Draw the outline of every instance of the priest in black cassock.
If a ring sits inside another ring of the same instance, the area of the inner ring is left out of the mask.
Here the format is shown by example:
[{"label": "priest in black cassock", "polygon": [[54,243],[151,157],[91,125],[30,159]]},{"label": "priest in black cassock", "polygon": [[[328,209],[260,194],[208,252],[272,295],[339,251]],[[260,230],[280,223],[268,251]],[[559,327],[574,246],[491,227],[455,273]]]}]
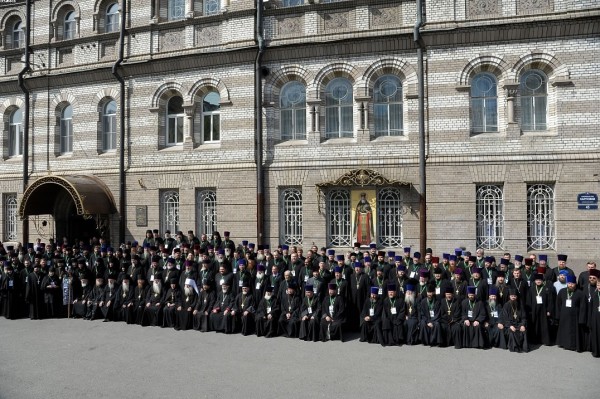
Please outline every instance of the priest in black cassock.
[{"label": "priest in black cassock", "polygon": [[[234,333],[241,332],[242,335],[246,336],[254,333],[254,314],[255,310],[254,303],[254,297],[250,290],[250,280],[246,280],[242,279],[242,284],[240,291],[237,295],[232,309],[233,323],[232,329]],[[242,264],[240,260],[240,265]]]},{"label": "priest in black cassock", "polygon": [[338,339],[343,342],[343,336],[342,327],[346,320],[345,302],[343,298],[337,295],[337,287],[335,283],[328,283],[328,295],[323,301],[321,307],[320,338],[324,342],[334,339]]},{"label": "priest in black cassock", "polygon": [[[379,287],[372,286],[370,290],[370,298],[364,303],[362,311],[360,315],[360,342],[378,343],[383,344],[382,330],[383,300],[379,298]],[[385,298],[387,300],[387,294]]]},{"label": "priest in black cassock", "polygon": [[146,283],[146,277],[145,273],[139,273],[137,276],[137,284],[134,291],[133,313],[132,318],[126,320],[128,324],[135,324],[142,325],[146,302],[150,288]]},{"label": "priest in black cassock", "polygon": [[388,296],[383,300],[382,329],[382,346],[401,345],[404,341],[404,330],[405,312],[404,297],[398,297],[398,289],[395,284],[388,284],[387,290]]},{"label": "priest in black cassock", "polygon": [[553,286],[547,282],[543,273],[536,273],[533,278],[535,283],[528,289],[525,304],[528,317],[527,329],[529,342],[533,344],[542,344],[547,346],[552,345],[550,329],[556,307],[556,292]]},{"label": "priest in black cassock", "polygon": [[319,339],[321,303],[315,295],[314,297],[313,286],[307,284],[304,288],[305,293],[301,303],[300,313],[299,339],[309,341],[317,342]]},{"label": "priest in black cassock", "polygon": [[169,282],[170,286],[164,298],[163,321],[162,327],[175,328],[177,323],[177,309],[182,306],[182,295],[181,290],[179,286],[179,280],[178,276],[172,276]]},{"label": "priest in black cassock", "polygon": [[255,315],[256,335],[259,337],[264,336],[268,338],[277,336],[278,330],[278,321],[280,314],[280,309],[277,298],[274,295],[275,287],[271,285],[267,285],[265,289],[265,293],[258,306]]},{"label": "priest in black cassock", "polygon": [[113,272],[108,274],[108,282],[104,291],[104,297],[100,309],[105,321],[114,320],[114,305],[116,297],[118,287],[116,285],[118,274]]},{"label": "priest in black cassock", "polygon": [[114,321],[124,321],[128,324],[134,324],[134,317],[133,313],[134,309],[134,296],[135,292],[133,287],[131,287],[131,277],[128,275],[123,276],[115,297],[114,310]]},{"label": "priest in black cassock", "polygon": [[442,344],[439,320],[440,322],[440,303],[437,299],[435,293],[436,288],[434,283],[428,283],[426,290],[426,297],[421,299],[419,306],[419,332],[420,330],[419,336],[420,340],[423,345],[436,346]]},{"label": "priest in black cassock", "polygon": [[511,288],[509,291],[509,301],[503,305],[502,318],[504,323],[507,347],[510,352],[528,352],[528,345],[526,329],[527,321],[526,314],[521,302],[518,300],[519,292],[516,288]]},{"label": "priest in black cassock", "polygon": [[19,275],[14,270],[12,264],[6,262],[6,274],[1,276],[0,292],[2,307],[1,311],[6,319],[15,319],[21,316],[20,314],[22,307],[23,293],[24,289]]},{"label": "priest in black cassock", "polygon": [[415,284],[409,282],[406,287],[404,302],[405,304],[405,316],[406,320],[405,325],[405,332],[404,337],[406,344],[411,345],[419,344],[419,326],[418,303],[415,290]]},{"label": "priest in black cassock", "polygon": [[370,280],[368,275],[364,273],[364,265],[360,262],[354,262],[354,272],[350,277],[349,287],[350,295],[350,300],[347,305],[348,311],[348,326],[351,331],[358,331],[360,315],[363,305],[369,294]]},{"label": "priest in black cassock", "polygon": [[279,298],[280,302],[281,314],[279,318],[279,331],[285,336],[291,338],[298,338],[300,317],[301,301],[300,297],[296,293],[298,286],[297,282],[295,280],[288,283],[286,292]]},{"label": "priest in black cassock", "polygon": [[559,347],[580,352],[584,351],[586,345],[584,341],[584,327],[586,323],[587,302],[582,292],[576,289],[576,278],[572,273],[566,276],[567,287],[562,289],[557,296],[557,301],[556,318],[559,322],[556,342]]},{"label": "priest in black cassock", "polygon": [[189,330],[192,326],[193,317],[192,313],[197,303],[198,295],[198,290],[196,282],[193,278],[186,278],[183,285],[182,300],[181,305],[176,308],[176,319],[175,330]]},{"label": "priest in black cassock", "polygon": [[145,326],[162,326],[163,317],[164,301],[166,290],[163,286],[162,279],[162,273],[156,273],[154,277],[151,289],[148,292],[146,300],[146,306],[144,310],[142,325]]},{"label": "priest in black cassock", "polygon": [[[467,286],[467,298],[463,301],[461,306],[463,330],[463,347],[470,348],[485,348],[485,342],[482,329],[483,325],[486,320],[486,313],[484,304],[480,301],[476,295],[477,290],[475,286]],[[487,285],[485,291],[487,296]]]},{"label": "priest in black cassock", "polygon": [[44,275],[40,269],[39,263],[34,263],[33,272],[26,277],[25,284],[26,282],[25,300],[29,307],[29,319],[41,319],[44,315],[44,297],[41,286]]},{"label": "priest in black cassock", "polygon": [[222,282],[220,291],[217,296],[209,317],[209,330],[220,332],[224,332],[229,328],[231,328],[230,314],[235,301],[235,295],[231,292],[230,285],[231,279],[220,278]]},{"label": "priest in black cassock", "polygon": [[[491,286],[489,289],[489,293],[488,300],[486,304],[486,311],[488,318],[484,325],[484,330],[486,335],[488,347],[495,347],[503,349],[506,349],[506,339],[504,325],[502,318],[502,305],[499,301],[499,290],[497,286]],[[508,288],[505,295],[508,297]]]},{"label": "priest in black cassock", "polygon": [[193,312],[193,328],[202,332],[208,332],[210,325],[209,321],[216,299],[216,294],[213,288],[214,281],[209,277],[203,279],[203,287],[199,294],[199,297],[195,308]]},{"label": "priest in black cassock", "polygon": [[44,293],[45,311],[46,316],[52,318],[59,317],[61,312],[62,304],[62,284],[58,275],[56,275],[56,269],[52,267],[48,270],[48,274],[43,278],[41,285],[41,289]]},{"label": "priest in black cassock", "polygon": [[86,272],[80,272],[77,279],[77,283],[73,284],[73,307],[72,318],[83,318],[85,319],[88,312],[88,301],[92,292],[92,287],[89,281],[89,274]]},{"label": "priest in black cassock", "polygon": [[588,324],[590,331],[590,348],[592,355],[597,358],[600,357],[600,279],[598,279],[596,287],[596,291],[593,293],[592,298],[590,304],[589,304],[591,308],[588,314]]},{"label": "priest in black cassock", "polygon": [[444,347],[454,345],[456,349],[460,349],[462,346],[462,324],[461,303],[456,300],[452,285],[446,285],[443,292],[444,296],[440,303],[440,322],[441,342],[440,346]]}]

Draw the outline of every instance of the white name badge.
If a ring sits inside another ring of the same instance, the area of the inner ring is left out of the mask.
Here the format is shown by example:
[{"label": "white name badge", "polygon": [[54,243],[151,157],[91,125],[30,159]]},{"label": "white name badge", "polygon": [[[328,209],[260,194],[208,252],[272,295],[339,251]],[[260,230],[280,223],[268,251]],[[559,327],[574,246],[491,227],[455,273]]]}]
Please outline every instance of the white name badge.
[{"label": "white name badge", "polygon": [[220,279],[220,283],[218,284],[223,285],[224,283],[224,279]]},{"label": "white name badge", "polygon": [[380,287],[378,290],[378,295],[383,295],[383,288]]},{"label": "white name badge", "polygon": [[572,306],[572,301],[571,299],[567,299],[565,303],[565,306],[569,308],[573,307]]},{"label": "white name badge", "polygon": [[292,270],[291,273],[293,277],[294,275],[294,278],[296,274],[295,270]]},{"label": "white name badge", "polygon": [[13,280],[9,280],[8,283],[8,287],[13,287],[14,282]]},{"label": "white name badge", "polygon": [[492,317],[494,318],[498,318],[498,311],[492,311]]},{"label": "white name badge", "polygon": [[392,309],[391,307],[391,313],[392,315],[396,315],[397,314],[397,310],[394,306]]},{"label": "white name badge", "polygon": [[531,287],[531,281],[528,280],[527,282],[529,287],[530,285]]},{"label": "white name badge", "polygon": [[155,281],[154,280],[154,275],[152,275],[150,279],[151,282]]},{"label": "white name badge", "polygon": [[536,303],[539,304],[543,304],[543,301],[541,296],[536,296]]},{"label": "white name badge", "polygon": [[237,267],[235,267],[234,266],[233,271],[234,274],[237,273]]},{"label": "white name badge", "polygon": [[26,283],[28,283],[28,277],[26,277],[25,282]]},{"label": "white name badge", "polygon": [[598,308],[598,312],[600,312],[600,305]]},{"label": "white name badge", "polygon": [[373,317],[375,313],[374,310],[375,309],[370,309],[369,314],[372,318]]},{"label": "white name badge", "polygon": [[415,278],[416,274],[417,273],[413,271],[413,272],[410,273],[410,278]]},{"label": "white name badge", "polygon": [[472,318],[473,316],[473,312],[474,311],[470,310],[468,312],[468,318]]},{"label": "white name badge", "polygon": [[488,285],[492,285],[493,281],[493,280],[490,276],[487,280]]},{"label": "white name badge", "polygon": [[271,307],[267,307],[267,313],[271,313]]},{"label": "white name badge", "polygon": [[329,312],[332,316],[334,312],[334,308],[333,305],[330,305],[329,308]]},{"label": "white name badge", "polygon": [[342,279],[346,280],[344,279],[346,279],[346,275],[344,273],[342,276]]},{"label": "white name badge", "polygon": [[258,289],[256,290],[260,289],[261,285],[260,283],[256,283],[255,289]]},{"label": "white name badge", "polygon": [[440,287],[436,287],[435,289],[435,293],[436,295],[440,295],[441,294],[441,290]]},{"label": "white name badge", "polygon": [[432,310],[430,310],[429,313],[430,318],[433,318],[434,316],[434,311]]},{"label": "white name badge", "polygon": [[304,282],[307,282],[309,278],[306,274],[304,277]]},{"label": "white name badge", "polygon": [[243,286],[243,282],[241,279],[238,283],[238,286],[241,287]]},{"label": "white name badge", "polygon": [[312,308],[313,307],[308,307],[307,311],[310,315],[311,314],[313,313]]}]

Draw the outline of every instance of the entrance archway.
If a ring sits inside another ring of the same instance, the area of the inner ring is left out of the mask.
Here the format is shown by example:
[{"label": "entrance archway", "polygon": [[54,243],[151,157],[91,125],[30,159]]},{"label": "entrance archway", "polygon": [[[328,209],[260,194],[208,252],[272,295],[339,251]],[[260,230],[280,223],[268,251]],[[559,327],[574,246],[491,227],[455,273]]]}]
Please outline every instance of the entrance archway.
[{"label": "entrance archway", "polygon": [[48,176],[38,179],[28,187],[23,196],[19,209],[19,215],[22,219],[32,215],[44,215],[49,214],[53,216],[55,223],[55,237],[59,243],[63,237],[67,237],[71,242],[75,239],[87,242],[92,236],[109,238],[110,234],[108,228],[110,215],[116,212],[113,197],[107,186],[98,177],[87,175],[79,175],[77,176]]}]

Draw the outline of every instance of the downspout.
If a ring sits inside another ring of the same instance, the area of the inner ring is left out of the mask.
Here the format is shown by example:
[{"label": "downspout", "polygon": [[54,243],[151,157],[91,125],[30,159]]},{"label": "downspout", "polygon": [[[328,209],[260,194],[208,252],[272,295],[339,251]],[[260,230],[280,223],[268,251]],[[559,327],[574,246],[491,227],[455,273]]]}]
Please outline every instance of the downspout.
[{"label": "downspout", "polygon": [[[26,22],[25,41],[24,64],[23,68],[18,75],[18,84],[24,94],[25,110],[23,124],[24,128],[23,135],[23,165],[22,188],[24,194],[28,186],[29,170],[29,136],[30,114],[30,92],[25,84],[25,74],[31,72],[30,57],[31,25],[31,0],[26,0]],[[26,244],[29,240],[29,223],[27,218],[24,218],[22,226],[22,242]]]},{"label": "downspout", "polygon": [[118,70],[122,63],[124,58],[124,45],[126,18],[126,14],[127,0],[122,0],[121,9],[121,17],[119,43],[119,51],[117,60],[112,67],[112,73],[120,84],[120,136],[119,159],[119,244],[123,243],[125,239],[126,205],[126,196],[125,153],[125,84],[124,78],[120,75]]},{"label": "downspout", "polygon": [[416,0],[417,10],[417,17],[413,32],[414,40],[417,46],[418,70],[418,111],[419,133],[419,166],[420,188],[420,252],[425,255],[427,244],[427,189],[426,180],[425,135],[424,112],[425,111],[424,92],[424,54],[426,47],[421,34],[421,29],[425,24],[423,13],[423,4],[425,0]]},{"label": "downspout", "polygon": [[255,156],[257,179],[256,183],[257,197],[257,222],[256,226],[257,232],[257,244],[263,244],[264,238],[264,181],[263,158],[263,131],[262,108],[262,70],[261,63],[263,54],[265,50],[265,44],[263,34],[263,0],[256,0],[255,40],[257,44],[257,53],[255,61],[255,69],[254,73],[255,81],[255,96],[254,100],[255,112]]}]

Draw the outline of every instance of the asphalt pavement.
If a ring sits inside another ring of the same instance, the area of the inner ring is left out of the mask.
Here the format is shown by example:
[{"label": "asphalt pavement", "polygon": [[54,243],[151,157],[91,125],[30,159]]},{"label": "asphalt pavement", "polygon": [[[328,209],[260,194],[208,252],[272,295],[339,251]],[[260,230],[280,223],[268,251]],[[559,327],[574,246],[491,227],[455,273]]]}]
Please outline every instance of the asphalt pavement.
[{"label": "asphalt pavement", "polygon": [[373,398],[390,397],[479,399],[484,398],[510,398],[545,399],[562,397],[581,398],[598,398],[597,380],[600,361],[587,353],[577,353],[554,347],[541,347],[525,354],[513,353],[497,349],[488,350],[441,348],[418,346],[387,347],[359,342],[356,336],[350,336],[347,342],[314,343],[280,337],[268,339],[253,336],[229,335],[138,326],[121,323],[64,319],[10,321],[0,317],[0,399],[61,398],[279,398]]}]

